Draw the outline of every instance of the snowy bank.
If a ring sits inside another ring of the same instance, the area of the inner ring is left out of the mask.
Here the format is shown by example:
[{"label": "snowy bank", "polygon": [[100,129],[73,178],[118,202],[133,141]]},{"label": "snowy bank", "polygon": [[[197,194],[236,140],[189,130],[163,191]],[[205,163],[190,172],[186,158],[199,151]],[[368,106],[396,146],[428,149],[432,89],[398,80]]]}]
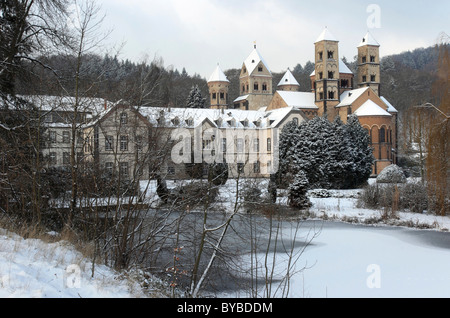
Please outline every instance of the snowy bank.
[{"label": "snowy bank", "polygon": [[94,276],[92,278],[92,263],[67,242],[48,243],[38,239],[26,239],[0,228],[0,298],[126,298],[145,297],[144,293],[138,282],[120,275],[105,265],[95,265]]}]

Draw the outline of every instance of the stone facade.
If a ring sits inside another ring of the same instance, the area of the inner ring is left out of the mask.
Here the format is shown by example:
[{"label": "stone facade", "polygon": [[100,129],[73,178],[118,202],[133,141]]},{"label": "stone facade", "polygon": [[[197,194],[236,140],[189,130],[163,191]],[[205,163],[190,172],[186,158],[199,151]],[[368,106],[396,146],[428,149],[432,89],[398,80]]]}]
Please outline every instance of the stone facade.
[{"label": "stone facade", "polygon": [[[272,75],[266,63],[255,46],[253,51],[243,64],[240,76],[240,95],[233,103],[233,108],[244,110],[255,110],[260,109],[268,112],[288,107],[296,109],[302,112],[305,118],[311,119],[315,116],[325,116],[332,121],[338,115],[344,123],[349,115],[356,114],[370,135],[376,161],[373,167],[373,176],[377,175],[384,167],[397,162],[397,111],[386,99],[381,96],[380,87],[381,78],[379,49],[380,45],[368,31],[357,48],[358,56],[358,88],[354,87],[354,75],[344,62],[339,58],[339,42],[326,27],[314,43],[315,69],[311,76],[312,92],[299,92],[299,86],[289,69],[272,95]],[[216,104],[212,103],[211,108],[215,108]]]}]

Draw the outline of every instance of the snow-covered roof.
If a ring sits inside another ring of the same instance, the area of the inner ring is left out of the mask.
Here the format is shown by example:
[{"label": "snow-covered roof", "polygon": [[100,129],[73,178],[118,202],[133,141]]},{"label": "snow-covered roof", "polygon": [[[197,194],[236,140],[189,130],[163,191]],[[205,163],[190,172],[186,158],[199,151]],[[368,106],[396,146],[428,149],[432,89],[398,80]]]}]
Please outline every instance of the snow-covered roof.
[{"label": "snow-covered roof", "polygon": [[338,41],[334,35],[329,31],[327,27],[325,27],[325,28],[321,34],[319,36],[315,42],[316,43],[322,41],[333,41],[338,42]]},{"label": "snow-covered roof", "polygon": [[282,91],[277,91],[277,92],[280,96],[286,103],[289,107],[299,108],[303,108],[318,109],[318,108],[315,103],[315,97],[314,93],[308,92],[302,92]]},{"label": "snow-covered roof", "polygon": [[226,76],[221,69],[219,65],[218,64],[214,71],[211,75],[208,81],[208,83],[211,82],[229,82],[229,81]]},{"label": "snow-covered roof", "polygon": [[353,74],[353,73],[343,61],[342,59],[339,59],[339,73],[348,74]]},{"label": "snow-covered roof", "polygon": [[241,96],[237,98],[233,101],[233,103],[243,101],[241,100],[245,100],[247,99],[249,95],[245,95]]},{"label": "snow-covered roof", "polygon": [[[76,101],[75,97],[67,96],[60,96],[38,95],[21,95],[19,97],[33,104],[42,111],[67,112],[74,112],[74,106]],[[81,97],[78,100],[78,112],[88,113],[94,116],[100,115],[105,109],[109,109],[113,107],[116,103],[111,102],[101,98]]]},{"label": "snow-covered roof", "polygon": [[[353,73],[343,61],[342,59],[339,59],[339,73],[342,74],[353,74]],[[311,76],[315,76],[315,70],[309,75]]]},{"label": "snow-covered roof", "polygon": [[367,45],[377,46],[381,46],[380,45],[373,37],[370,32],[367,32],[367,33],[362,40],[358,46],[359,47]]},{"label": "snow-covered roof", "polygon": [[360,88],[347,91],[343,92],[340,97],[340,101],[342,101],[335,107],[338,107],[349,106],[353,104],[356,99],[357,99],[370,88],[368,87],[362,87],[364,88]]},{"label": "snow-covered roof", "polygon": [[214,126],[218,128],[265,128],[276,127],[294,108],[288,107],[277,109],[269,112],[257,110],[223,109],[225,110],[215,109],[172,108],[156,107],[135,107],[135,109],[153,125],[156,127],[177,128],[194,128],[202,125],[205,121],[209,121]]},{"label": "snow-covered roof", "polygon": [[278,86],[291,85],[293,85],[300,86],[298,82],[293,75],[290,70],[287,70],[287,71],[279,83]]},{"label": "snow-covered roof", "polygon": [[390,114],[371,100],[367,100],[364,104],[359,107],[354,113],[355,114],[359,117],[366,116],[393,116]]},{"label": "snow-covered roof", "polygon": [[383,96],[379,98],[383,99],[382,100],[388,107],[387,111],[391,113],[398,113],[398,112],[394,106],[384,97]]},{"label": "snow-covered roof", "polygon": [[252,74],[255,69],[260,62],[262,62],[270,74],[271,74],[271,72],[268,66],[268,65],[262,57],[258,50],[255,47],[248,57],[244,62],[246,68],[248,72],[248,74]]}]

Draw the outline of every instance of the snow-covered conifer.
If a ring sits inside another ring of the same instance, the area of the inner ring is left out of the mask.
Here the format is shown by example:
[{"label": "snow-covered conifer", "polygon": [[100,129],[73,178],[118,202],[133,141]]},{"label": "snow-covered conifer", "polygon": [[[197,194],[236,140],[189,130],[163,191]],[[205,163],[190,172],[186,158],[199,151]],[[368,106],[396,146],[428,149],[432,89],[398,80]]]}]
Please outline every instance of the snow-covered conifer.
[{"label": "snow-covered conifer", "polygon": [[370,177],[374,160],[373,151],[370,142],[370,138],[368,133],[361,125],[356,115],[350,115],[345,128],[347,137],[351,145],[349,150],[353,164],[352,164],[348,173],[347,182],[347,188],[360,186],[363,183]]},{"label": "snow-covered conifer", "polygon": [[191,90],[188,97],[186,102],[186,106],[189,108],[203,108],[205,107],[206,99],[202,97],[202,95],[198,85],[195,85]]},{"label": "snow-covered conifer", "polygon": [[299,170],[294,178],[293,183],[289,186],[288,191],[289,205],[292,207],[301,209],[306,208],[311,206],[311,203],[307,196],[307,192],[309,184],[305,171]]}]

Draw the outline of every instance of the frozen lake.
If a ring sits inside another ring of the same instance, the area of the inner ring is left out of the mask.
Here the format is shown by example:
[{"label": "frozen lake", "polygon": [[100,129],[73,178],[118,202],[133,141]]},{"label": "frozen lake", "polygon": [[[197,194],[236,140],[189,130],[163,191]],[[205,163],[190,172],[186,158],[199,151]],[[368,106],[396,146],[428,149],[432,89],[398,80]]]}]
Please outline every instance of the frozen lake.
[{"label": "frozen lake", "polygon": [[[303,231],[307,230],[308,226],[322,227],[320,233],[305,250],[298,262],[297,269],[303,267],[306,263],[309,268],[296,274],[291,278],[289,297],[311,297],[315,298],[338,297],[450,297],[450,234],[428,230],[418,230],[394,227],[372,227],[335,222],[307,221],[302,226]],[[277,262],[275,273],[284,273],[286,255],[280,252],[277,256]],[[223,294],[222,297],[246,297],[245,292]],[[297,240],[304,240],[300,234]],[[265,257],[261,253],[260,260]]]}]

